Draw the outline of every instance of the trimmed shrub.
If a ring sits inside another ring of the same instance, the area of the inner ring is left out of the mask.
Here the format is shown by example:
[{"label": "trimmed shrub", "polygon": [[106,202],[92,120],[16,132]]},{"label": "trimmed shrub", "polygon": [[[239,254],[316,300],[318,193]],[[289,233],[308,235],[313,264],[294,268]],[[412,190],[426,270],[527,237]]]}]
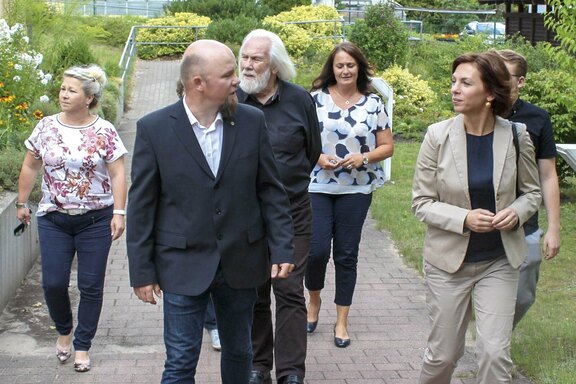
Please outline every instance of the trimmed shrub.
[{"label": "trimmed shrub", "polygon": [[174,15],[181,12],[188,13],[192,13],[208,17],[214,20],[230,20],[240,16],[246,16],[261,19],[270,13],[269,8],[259,2],[252,0],[174,0],[163,7],[167,15]]},{"label": "trimmed shrub", "polygon": [[299,6],[293,8],[289,11],[281,13],[275,16],[266,17],[264,20],[264,26],[278,34],[283,41],[289,53],[293,59],[297,60],[307,55],[320,54],[327,55],[341,39],[334,41],[333,37],[336,32],[337,36],[342,34],[342,27],[341,23],[319,23],[295,24],[284,24],[290,22],[324,20],[339,20],[338,12],[332,7],[324,6]]},{"label": "trimmed shrub", "polygon": [[435,111],[431,108],[435,105],[436,99],[436,95],[425,80],[413,75],[408,70],[397,65],[393,65],[376,76],[381,77],[394,89],[394,111],[393,111],[394,123],[393,132],[406,138],[414,138],[421,137],[422,133],[429,124],[431,119],[436,118]]},{"label": "trimmed shrub", "polygon": [[[173,16],[169,16],[150,20],[145,25],[153,27],[170,26],[191,27],[189,28],[148,28],[142,29],[137,33],[137,42],[160,43],[166,43],[155,45],[140,45],[138,49],[138,56],[143,59],[152,59],[165,56],[179,55],[182,54],[188,45],[196,40],[205,36],[206,28],[211,22],[210,18],[192,13],[177,13]],[[190,28],[192,27],[203,27],[201,28]]]},{"label": "trimmed shrub", "polygon": [[206,30],[205,38],[219,41],[225,44],[236,46],[240,46],[244,37],[251,31],[255,29],[262,28],[262,24],[258,19],[241,15],[234,19],[218,20],[211,23]]}]

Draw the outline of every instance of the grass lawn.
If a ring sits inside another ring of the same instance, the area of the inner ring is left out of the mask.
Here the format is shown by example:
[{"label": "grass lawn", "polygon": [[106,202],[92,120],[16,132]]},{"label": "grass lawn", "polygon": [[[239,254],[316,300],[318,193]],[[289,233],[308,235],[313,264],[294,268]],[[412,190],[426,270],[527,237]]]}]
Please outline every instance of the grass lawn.
[{"label": "grass lawn", "polygon": [[[576,207],[573,202],[564,202],[561,207],[562,239],[561,253],[553,261],[544,261],[542,265],[536,303],[518,326],[513,335],[512,357],[521,372],[539,384],[576,384],[576,241]],[[425,226],[413,216],[410,209],[412,180],[417,154],[421,143],[397,142],[392,163],[392,181],[375,193],[371,209],[372,214],[381,229],[389,232],[406,263],[420,271],[422,266],[421,255]],[[574,195],[576,187],[573,183],[570,187],[564,188],[562,192],[568,195]],[[540,227],[546,228],[546,214],[542,209]]]}]

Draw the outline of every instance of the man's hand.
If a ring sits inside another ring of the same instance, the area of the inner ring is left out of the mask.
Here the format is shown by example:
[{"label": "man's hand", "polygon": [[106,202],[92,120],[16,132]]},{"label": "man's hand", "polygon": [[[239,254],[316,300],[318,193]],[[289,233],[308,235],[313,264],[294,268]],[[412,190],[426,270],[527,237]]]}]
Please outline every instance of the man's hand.
[{"label": "man's hand", "polygon": [[560,250],[560,237],[559,233],[555,233],[549,230],[546,233],[543,240],[543,252],[545,260],[549,260],[554,258],[558,254]]},{"label": "man's hand", "polygon": [[280,264],[273,264],[271,270],[271,277],[272,279],[277,278],[287,278],[294,268],[294,264],[287,263],[284,263]]},{"label": "man's hand", "polygon": [[160,288],[159,284],[151,284],[144,286],[138,287],[134,287],[134,291],[137,296],[141,301],[155,305],[157,303],[154,297],[154,295],[159,298],[162,296],[162,292]]}]

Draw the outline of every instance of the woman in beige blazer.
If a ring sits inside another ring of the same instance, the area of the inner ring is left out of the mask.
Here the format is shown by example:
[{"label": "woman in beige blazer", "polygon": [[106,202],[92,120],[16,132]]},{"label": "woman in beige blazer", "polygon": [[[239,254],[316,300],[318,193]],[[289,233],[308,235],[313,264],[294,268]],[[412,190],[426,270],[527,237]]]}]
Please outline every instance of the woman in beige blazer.
[{"label": "woman in beige blazer", "polygon": [[424,242],[424,268],[427,290],[427,307],[432,324],[419,383],[448,384],[459,359],[464,353],[465,335],[473,307],[476,321],[476,342],[479,367],[477,383],[511,383],[510,341],[512,330],[519,266],[527,252],[522,225],[538,208],[541,198],[533,146],[524,125],[516,124],[520,152],[517,158],[511,123],[499,116],[505,115],[511,104],[509,81],[510,76],[502,60],[493,51],[479,54],[466,54],[457,58],[452,65],[452,99],[456,117],[431,125],[428,129],[419,153],[414,177],[412,208],[415,215],[428,226]]}]

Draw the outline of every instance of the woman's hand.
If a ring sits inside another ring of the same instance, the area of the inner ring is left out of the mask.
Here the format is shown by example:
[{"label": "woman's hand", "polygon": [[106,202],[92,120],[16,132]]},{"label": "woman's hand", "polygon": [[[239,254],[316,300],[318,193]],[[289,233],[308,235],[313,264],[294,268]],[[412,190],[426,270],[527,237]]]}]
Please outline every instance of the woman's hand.
[{"label": "woman's hand", "polygon": [[18,208],[16,211],[17,219],[22,223],[29,225],[31,220],[31,211],[28,207],[24,207],[22,208]]},{"label": "woman's hand", "polygon": [[493,223],[494,213],[488,210],[482,209],[474,209],[469,212],[465,219],[464,226],[474,232],[481,233],[485,233],[494,230]]},{"label": "woman's hand", "polygon": [[321,154],[318,161],[318,165],[323,169],[328,170],[333,170],[340,167],[341,166],[341,162],[342,160],[335,156],[331,155]]},{"label": "woman's hand", "polygon": [[350,154],[346,156],[346,158],[341,161],[341,166],[347,169],[353,169],[358,168],[362,165],[363,157],[365,157],[361,154]]},{"label": "woman's hand", "polygon": [[125,217],[124,215],[114,214],[112,218],[111,225],[111,230],[112,240],[115,240],[119,238],[123,233],[125,229]]},{"label": "woman's hand", "polygon": [[505,231],[509,231],[514,229],[518,223],[518,216],[516,212],[510,208],[505,208],[494,216],[492,220],[492,224],[495,229]]}]

